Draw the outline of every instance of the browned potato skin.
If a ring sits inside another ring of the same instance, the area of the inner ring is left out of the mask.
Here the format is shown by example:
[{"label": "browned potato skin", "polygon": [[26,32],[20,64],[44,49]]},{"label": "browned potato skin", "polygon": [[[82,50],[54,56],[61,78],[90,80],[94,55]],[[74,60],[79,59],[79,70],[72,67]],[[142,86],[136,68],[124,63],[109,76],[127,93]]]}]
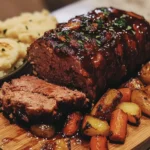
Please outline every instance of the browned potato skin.
[{"label": "browned potato skin", "polygon": [[128,116],[128,121],[133,124],[135,125],[139,125],[140,123],[141,114],[141,110],[139,106],[139,105],[136,104],[132,102],[124,102],[120,103],[117,107],[119,109],[120,109],[125,112]]},{"label": "browned potato skin", "polygon": [[122,95],[120,91],[115,89],[111,89],[107,91],[100,99],[94,107],[91,112],[91,115],[95,116],[101,119],[109,121],[111,117],[111,113],[115,110],[116,106],[119,104],[122,97]]},{"label": "browned potato skin", "polygon": [[39,137],[46,138],[52,138],[54,136],[55,132],[55,128],[53,126],[49,125],[39,124],[40,125],[36,124],[38,125],[32,125],[30,128],[31,132],[35,135]]},{"label": "browned potato skin", "polygon": [[144,89],[144,84],[137,78],[133,78],[131,79],[125,83],[120,87],[125,88],[130,88],[132,90],[137,89],[141,90]]},{"label": "browned potato skin", "polygon": [[82,127],[82,131],[84,135],[91,136],[95,136],[99,135],[104,136],[108,136],[109,134],[109,128],[110,128],[108,123],[107,122],[107,121],[102,120],[95,117],[89,115],[85,115],[84,119],[83,120]]},{"label": "browned potato skin", "polygon": [[150,85],[149,85],[145,87],[144,90],[147,95],[150,96]]},{"label": "browned potato skin", "polygon": [[145,65],[143,66],[139,74],[139,76],[143,83],[148,84],[146,85],[150,84],[150,61]]},{"label": "browned potato skin", "polygon": [[141,90],[133,90],[131,97],[131,101],[139,105],[143,113],[150,117],[150,96],[147,95],[146,92],[145,92]]}]

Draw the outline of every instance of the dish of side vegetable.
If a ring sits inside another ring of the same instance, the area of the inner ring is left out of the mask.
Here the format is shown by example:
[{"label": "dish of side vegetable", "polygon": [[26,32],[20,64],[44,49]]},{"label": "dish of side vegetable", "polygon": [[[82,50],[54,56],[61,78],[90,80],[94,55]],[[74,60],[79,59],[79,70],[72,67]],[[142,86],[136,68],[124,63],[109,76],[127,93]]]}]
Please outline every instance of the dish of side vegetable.
[{"label": "dish of side vegetable", "polygon": [[[53,143],[49,143],[54,150],[69,150],[68,138],[81,136],[86,137],[86,139],[90,140],[90,150],[107,150],[108,148],[107,144],[108,140],[113,143],[118,143],[123,144],[125,141],[127,133],[127,124],[136,126],[140,126],[140,118],[144,115],[148,117],[150,116],[150,75],[149,77],[150,71],[150,61],[147,64],[143,66],[137,77],[131,79],[125,83],[118,89],[109,89],[99,100],[92,108],[90,113],[83,116],[80,112],[74,112],[68,115],[67,119],[61,132],[65,136],[57,139]],[[55,127],[46,125],[33,125],[30,129],[33,134],[45,138],[52,138],[55,134]]]}]

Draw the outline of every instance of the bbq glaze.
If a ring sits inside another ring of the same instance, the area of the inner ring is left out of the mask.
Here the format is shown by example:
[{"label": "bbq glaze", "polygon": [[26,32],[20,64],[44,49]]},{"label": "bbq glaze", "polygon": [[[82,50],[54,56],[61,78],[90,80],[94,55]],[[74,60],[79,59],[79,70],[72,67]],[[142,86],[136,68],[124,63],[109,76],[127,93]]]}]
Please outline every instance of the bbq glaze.
[{"label": "bbq glaze", "polygon": [[[98,93],[107,87],[116,83],[128,74],[130,74],[135,71],[138,65],[140,65],[150,59],[150,28],[149,24],[143,17],[131,12],[122,11],[111,7],[107,8],[103,7],[104,8],[98,8],[92,11],[85,15],[76,16],[76,17],[69,20],[68,23],[63,23],[59,24],[55,30],[51,30],[45,33],[45,34],[41,39],[46,41],[50,41],[50,46],[53,50],[56,55],[60,58],[65,58],[74,56],[81,63],[82,67],[88,74],[92,80],[93,85],[97,85],[93,89]],[[31,60],[34,61],[31,57]]]}]

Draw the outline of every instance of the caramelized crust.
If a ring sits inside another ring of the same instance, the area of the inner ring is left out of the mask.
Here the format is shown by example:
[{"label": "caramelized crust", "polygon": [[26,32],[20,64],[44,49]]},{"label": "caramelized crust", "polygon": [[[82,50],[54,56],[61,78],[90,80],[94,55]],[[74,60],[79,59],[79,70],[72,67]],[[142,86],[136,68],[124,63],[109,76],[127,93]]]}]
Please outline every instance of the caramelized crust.
[{"label": "caramelized crust", "polygon": [[39,76],[51,82],[76,88],[83,91],[87,94],[89,98],[94,99],[100,95],[106,88],[119,82],[120,82],[123,77],[130,74],[136,70],[138,66],[150,59],[150,25],[143,17],[133,13],[120,10],[113,8],[98,8],[85,15],[77,16],[66,23],[59,24],[55,30],[51,30],[45,33],[44,36],[39,39],[32,44],[28,50],[29,60],[34,66],[35,70]]}]

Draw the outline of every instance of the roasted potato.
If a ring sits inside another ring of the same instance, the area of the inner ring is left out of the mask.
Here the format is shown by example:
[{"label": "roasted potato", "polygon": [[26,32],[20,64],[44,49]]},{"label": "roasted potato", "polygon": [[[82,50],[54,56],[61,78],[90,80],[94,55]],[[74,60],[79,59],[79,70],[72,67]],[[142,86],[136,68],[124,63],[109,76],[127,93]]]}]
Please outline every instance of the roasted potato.
[{"label": "roasted potato", "polygon": [[91,112],[91,115],[94,116],[95,116],[101,119],[106,120],[110,120],[110,117],[112,112],[116,107],[119,103],[122,97],[122,96],[121,92],[115,89],[111,89],[107,91],[100,99],[94,107]]},{"label": "roasted potato", "polygon": [[136,89],[140,89],[140,90],[144,89],[144,84],[137,78],[133,78],[131,79],[122,85],[121,88],[130,88],[132,90]]},{"label": "roasted potato", "polygon": [[73,113],[69,115],[68,116],[67,120],[63,129],[63,133],[68,136],[72,136],[73,135],[78,131],[82,116],[80,113],[76,112]]},{"label": "roasted potato", "polygon": [[66,138],[61,138],[63,139],[59,139],[54,142],[53,147],[52,149],[55,150],[70,150],[71,148],[71,143],[70,139]]},{"label": "roasted potato", "polygon": [[150,85],[149,85],[145,87],[144,90],[147,95],[150,96]]},{"label": "roasted potato", "polygon": [[148,84],[146,85],[150,84],[150,61],[145,65],[144,65],[139,73],[139,76],[143,83]]},{"label": "roasted potato", "polygon": [[90,150],[108,150],[108,145],[107,138],[103,136],[93,136],[90,141]]},{"label": "roasted potato", "polygon": [[109,126],[107,122],[99,119],[92,116],[86,115],[84,118],[82,126],[82,130],[85,135],[90,136],[102,135],[103,136],[108,136],[109,132]]},{"label": "roasted potato", "polygon": [[38,125],[32,125],[30,128],[31,132],[35,135],[39,137],[46,138],[52,138],[53,137],[55,133],[55,129],[54,126],[50,125],[40,124],[36,124]]},{"label": "roasted potato", "polygon": [[109,138],[111,141],[123,143],[125,141],[127,130],[127,118],[128,120],[127,114],[120,109],[118,109],[114,111],[113,112],[111,116],[110,127],[110,133]]},{"label": "roasted potato", "polygon": [[138,125],[140,122],[141,115],[141,111],[140,107],[136,104],[132,102],[124,102],[120,103],[117,107],[117,109],[120,109],[128,115],[128,121],[133,124]]},{"label": "roasted potato", "polygon": [[141,90],[134,90],[131,95],[131,101],[139,105],[139,106],[144,114],[148,115],[150,118],[150,96],[147,95],[149,94],[145,94],[147,93]]}]

